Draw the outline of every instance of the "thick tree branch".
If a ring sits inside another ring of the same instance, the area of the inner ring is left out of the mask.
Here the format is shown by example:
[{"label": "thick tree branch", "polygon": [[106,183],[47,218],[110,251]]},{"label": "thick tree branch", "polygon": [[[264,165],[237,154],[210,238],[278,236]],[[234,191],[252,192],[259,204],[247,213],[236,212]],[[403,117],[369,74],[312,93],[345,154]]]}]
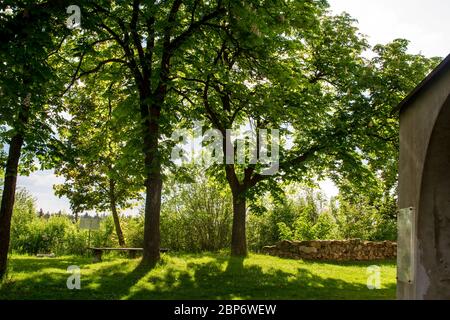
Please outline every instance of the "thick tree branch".
[{"label": "thick tree branch", "polygon": [[140,0],[133,0],[133,8],[132,17],[130,25],[132,39],[138,53],[139,60],[142,70],[142,74],[145,82],[148,83],[150,76],[150,71],[148,67],[148,64],[146,60],[144,50],[142,46],[141,39],[138,32],[137,27],[139,16],[139,12]]},{"label": "thick tree branch", "polygon": [[155,17],[152,16],[146,20],[146,26],[148,34],[146,45],[146,51],[144,57],[144,58],[147,64],[148,62],[149,68],[149,72],[151,75],[152,71],[153,59],[153,55],[155,44],[155,31],[154,27],[155,21]]},{"label": "thick tree branch", "polygon": [[[125,54],[125,56],[128,61],[127,65],[129,66],[133,73],[138,83],[142,83],[143,79],[143,77],[141,71],[140,71],[134,58],[134,54],[130,48],[129,46],[128,39],[128,34],[124,29],[124,39],[120,39],[122,38],[111,28],[102,22],[98,25],[108,32],[114,39],[122,48]],[[121,27],[124,28],[124,26]]]},{"label": "thick tree branch", "polygon": [[215,127],[220,131],[221,131],[222,135],[225,136],[226,128],[224,127],[215,111],[212,108],[209,103],[208,97],[209,91],[209,78],[208,81],[207,80],[204,88],[202,97],[207,114],[210,119]]},{"label": "thick tree branch", "polygon": [[[314,145],[309,149],[302,154],[296,157],[287,160],[283,162],[280,162],[279,167],[280,171],[289,171],[289,167],[297,167],[309,160],[316,152],[321,151],[328,147],[325,145]],[[262,175],[257,173],[253,173],[253,175],[249,183],[249,187],[253,187],[258,183],[272,176]]]},{"label": "thick tree branch", "polygon": [[73,75],[70,83],[69,84],[69,85],[64,91],[61,96],[64,96],[71,88],[78,79],[79,79],[78,74],[81,68],[82,63],[84,58],[84,54],[86,54],[83,52],[80,57],[80,59],[75,71]]},{"label": "thick tree branch", "polygon": [[101,68],[107,64],[112,63],[116,63],[127,64],[127,61],[124,60],[120,58],[110,58],[112,59],[107,59],[102,61],[95,67],[89,70],[81,72],[78,78],[79,79],[84,76],[100,71]]},{"label": "thick tree branch", "polygon": [[170,55],[183,44],[188,38],[209,21],[219,17],[225,14],[226,12],[225,8],[221,7],[220,0],[217,9],[212,12],[206,15],[201,19],[193,23],[191,23],[189,27],[183,32],[171,41],[168,48]]},{"label": "thick tree branch", "polygon": [[197,105],[189,98],[189,97],[186,93],[173,87],[170,89],[172,90],[178,94],[183,97],[183,100],[186,100],[193,106]]}]

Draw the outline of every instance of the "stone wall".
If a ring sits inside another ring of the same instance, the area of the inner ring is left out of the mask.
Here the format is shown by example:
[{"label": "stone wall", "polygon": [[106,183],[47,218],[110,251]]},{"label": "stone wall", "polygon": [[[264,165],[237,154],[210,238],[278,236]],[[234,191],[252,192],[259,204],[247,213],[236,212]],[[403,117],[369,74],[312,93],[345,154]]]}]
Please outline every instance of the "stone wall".
[{"label": "stone wall", "polygon": [[357,239],[353,240],[333,240],[327,241],[323,240],[317,241],[282,241],[274,246],[267,246],[263,248],[263,253],[284,258],[312,260],[356,261],[371,260],[395,259],[397,251],[397,243],[390,241],[376,242],[364,241]]}]

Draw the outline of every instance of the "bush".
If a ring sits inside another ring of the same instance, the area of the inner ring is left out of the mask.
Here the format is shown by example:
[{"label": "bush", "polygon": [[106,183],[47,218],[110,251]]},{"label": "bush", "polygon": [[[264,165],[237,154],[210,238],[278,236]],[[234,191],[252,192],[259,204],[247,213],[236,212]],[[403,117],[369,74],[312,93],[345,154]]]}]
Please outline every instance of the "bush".
[{"label": "bush", "polygon": [[[90,245],[94,247],[114,247],[118,246],[118,241],[112,216],[107,216],[102,218],[99,229],[91,232]],[[89,231],[84,231],[87,232]]]},{"label": "bush", "polygon": [[[271,245],[281,240],[351,239],[356,238],[367,240],[396,240],[395,202],[387,202],[383,205],[374,206],[362,201],[356,204],[340,198],[325,203],[323,195],[310,189],[304,189],[292,198],[284,197],[275,202],[268,198],[262,196],[265,210],[249,210],[247,226],[248,248],[253,251],[260,251],[264,246]],[[161,246],[169,248],[174,251],[184,251],[191,252],[228,250],[231,242],[232,208],[230,192],[217,182],[204,178],[190,183],[173,185],[167,184],[161,214]],[[118,243],[113,220],[111,216],[102,217],[99,230],[91,231],[90,241],[87,230],[80,230],[78,225],[71,216],[61,214],[46,216],[36,214],[34,201],[26,191],[21,190],[17,193],[11,229],[11,250],[20,253],[32,254],[43,253],[54,253],[58,255],[71,254],[83,255],[88,253],[87,246],[108,247],[117,247]],[[144,217],[142,211],[139,216],[121,218],[121,224],[127,246],[132,247],[143,247]]]},{"label": "bush", "polygon": [[[251,250],[259,252],[264,246],[273,244],[282,239],[293,239],[293,235],[289,234],[290,229],[288,230],[287,226],[292,226],[295,220],[295,213],[291,205],[287,202],[284,202],[267,209],[263,212],[256,212],[250,211],[248,215],[248,224],[247,228],[248,232],[248,246]],[[266,203],[270,203],[270,199],[266,199]]]},{"label": "bush", "polygon": [[321,194],[306,188],[293,199],[284,198],[282,203],[278,204],[262,213],[250,213],[249,220],[249,247],[255,251],[259,251],[262,247],[273,244],[281,240],[324,240],[359,239],[375,241],[390,240],[396,241],[396,232],[395,203],[390,202],[382,206],[370,205],[363,201],[357,204],[346,201],[341,197],[330,201],[325,205]]},{"label": "bush", "polygon": [[[82,255],[87,253],[88,241],[89,234],[87,230],[80,230],[78,224],[74,222],[71,216],[58,214],[54,215],[37,215],[34,204],[34,200],[25,190],[19,190],[16,196],[16,200],[12,220],[10,249],[15,252],[25,254],[52,253],[59,255],[68,254],[75,254]],[[99,231],[91,231],[90,245],[95,246],[113,246],[116,239],[115,234],[114,226],[111,216],[101,220]]]},{"label": "bush", "polygon": [[35,209],[34,200],[25,189],[21,189],[16,192],[16,197],[15,201],[14,210],[11,223],[11,247],[17,247],[20,245],[15,242],[22,242],[24,237],[26,237],[29,231],[30,225],[35,217]]},{"label": "bush", "polygon": [[121,223],[122,221],[122,227],[126,243],[127,246],[131,247],[142,248],[144,243],[144,217],[142,213],[137,217],[128,217],[122,218]]},{"label": "bush", "polygon": [[192,183],[178,185],[178,188],[172,188],[168,193],[162,209],[161,220],[161,239],[163,247],[167,247],[173,250],[197,252],[198,251],[217,251],[221,249],[229,248],[231,240],[232,206],[230,193],[217,183],[204,179],[200,179]]},{"label": "bush", "polygon": [[15,233],[11,238],[11,249],[17,252],[30,254],[45,253],[52,253],[60,255],[65,254],[84,254],[87,246],[87,235],[82,232],[67,216],[52,216],[48,218],[40,217],[35,216],[25,227],[21,233]]}]

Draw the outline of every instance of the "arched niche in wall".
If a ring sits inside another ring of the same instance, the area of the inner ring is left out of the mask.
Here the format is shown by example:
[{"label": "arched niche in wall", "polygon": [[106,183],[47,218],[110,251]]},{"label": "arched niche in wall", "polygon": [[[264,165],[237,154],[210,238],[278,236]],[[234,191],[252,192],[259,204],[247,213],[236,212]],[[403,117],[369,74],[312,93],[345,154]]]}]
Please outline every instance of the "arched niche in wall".
[{"label": "arched niche in wall", "polygon": [[417,234],[418,257],[422,270],[428,275],[422,278],[422,285],[417,288],[417,295],[426,299],[450,299],[450,95],[442,107],[436,120],[429,142],[423,170],[416,230]]}]

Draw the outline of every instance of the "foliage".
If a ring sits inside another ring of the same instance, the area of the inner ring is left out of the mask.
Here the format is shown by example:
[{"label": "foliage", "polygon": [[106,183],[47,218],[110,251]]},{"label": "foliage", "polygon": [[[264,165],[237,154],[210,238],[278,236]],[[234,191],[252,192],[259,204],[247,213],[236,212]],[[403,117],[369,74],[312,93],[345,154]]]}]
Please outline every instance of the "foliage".
[{"label": "foliage", "polygon": [[381,207],[372,205],[364,201],[362,196],[358,202],[349,202],[343,195],[326,202],[323,195],[313,189],[303,187],[303,191],[299,191],[295,197],[285,197],[279,204],[271,206],[268,210],[262,213],[251,212],[249,219],[249,247],[256,251],[267,245],[272,245],[281,240],[328,240],[359,239],[375,241],[396,240],[396,203],[386,203]]},{"label": "foliage", "polygon": [[[271,245],[281,240],[350,239],[355,238],[370,240],[396,240],[395,202],[376,207],[369,204],[361,198],[359,202],[350,202],[341,196],[328,202],[321,193],[307,187],[297,185],[285,187],[296,191],[287,193],[286,197],[275,201],[268,195],[262,196],[266,209],[261,211],[250,210],[248,216],[248,245],[251,250],[258,251],[264,246]],[[232,211],[230,192],[222,187],[217,181],[202,177],[188,183],[176,183],[173,175],[171,180],[166,182],[161,220],[162,239],[161,246],[166,247],[173,251],[193,252],[216,251],[227,248],[230,244]],[[33,200],[26,191],[20,190],[17,195],[17,200],[14,212],[12,228],[11,248],[14,252],[33,254],[40,253],[71,254],[87,254],[88,240],[88,231],[80,229],[71,216],[63,214],[39,216],[36,212]],[[144,219],[142,213],[137,216],[122,217],[123,234],[129,247],[143,247],[143,237]],[[117,246],[117,236],[114,230],[114,224],[112,216],[103,216],[99,231],[91,231],[90,246],[113,247]]]},{"label": "foliage", "polygon": [[114,211],[130,207],[141,197],[140,192],[143,186],[142,169],[143,163],[136,154],[138,135],[133,125],[136,121],[136,115],[131,115],[124,110],[136,107],[135,96],[129,94],[129,80],[111,67],[105,71],[114,73],[114,79],[109,73],[92,78],[85,79],[82,85],[77,86],[63,102],[67,111],[65,119],[59,124],[60,156],[55,165],[56,174],[65,177],[65,183],[54,186],[57,196],[65,196],[70,200],[72,211],[78,213],[88,210],[95,210],[99,212]]},{"label": "foliage", "polygon": [[31,196],[27,191],[23,189],[19,189],[16,193],[16,200],[14,208],[14,213],[11,224],[11,237],[20,241],[19,239],[26,236],[28,232],[29,226],[34,219],[36,214],[36,210],[34,200]]},{"label": "foliage", "polygon": [[[227,24],[217,25],[209,43],[199,47],[200,52],[194,51],[177,79],[178,88],[184,95],[179,102],[192,109],[191,120],[204,119],[206,128],[216,128],[224,138],[227,129],[247,125],[257,130],[271,128],[280,129],[282,140],[292,142],[291,146],[281,145],[278,169],[273,175],[262,175],[262,162],[236,164],[236,152],[233,164],[223,161],[208,172],[227,178],[234,199],[236,223],[240,225],[233,229],[233,253],[245,256],[245,212],[241,212],[246,200],[258,197],[264,191],[281,192],[280,181],[310,181],[317,177],[330,176],[342,187],[347,181],[362,190],[372,190],[372,186],[379,184],[384,190],[373,195],[373,201],[387,195],[393,187],[397,155],[395,145],[389,141],[398,136],[398,120],[391,113],[401,100],[425,75],[438,60],[406,54],[407,43],[399,39],[385,46],[375,46],[375,59],[365,59],[365,51],[371,49],[365,37],[358,32],[356,21],[346,14],[333,15],[319,2],[294,2],[285,3],[288,13],[280,11],[273,1],[263,7],[253,4],[239,6],[245,19],[235,21],[232,14]],[[319,221],[311,220],[307,212],[290,228],[294,228],[292,237],[306,239],[314,237],[334,237],[336,232],[331,214],[321,215]],[[287,236],[290,232],[281,225]],[[253,13],[247,17],[246,9]],[[380,89],[386,82],[390,84]]]},{"label": "foliage", "polygon": [[230,243],[232,214],[231,199],[230,192],[217,182],[207,178],[198,171],[198,175],[195,175],[195,180],[188,183],[183,183],[175,184],[174,181],[167,181],[164,195],[161,219],[162,241],[162,245],[173,250],[179,250],[191,252],[202,251],[215,251],[228,247]]},{"label": "foliage", "polygon": [[[10,249],[14,252],[31,254],[44,253],[53,253],[57,255],[68,254],[78,254],[83,255],[88,253],[87,249],[89,245],[103,247],[114,247],[117,242],[117,237],[114,231],[114,223],[112,217],[108,216],[102,219],[100,225],[100,229],[95,231],[91,231],[90,240],[88,230],[81,230],[78,225],[71,216],[64,214],[56,214],[40,216],[35,210],[34,201],[25,190],[21,190],[17,193],[12,224]],[[130,226],[127,225],[125,236],[129,235],[132,240],[134,234],[143,231],[139,228],[134,228],[133,219],[125,219],[130,222]]]},{"label": "foliage", "polygon": [[[357,146],[352,124],[359,115],[356,111],[368,107],[363,95],[367,70],[362,54],[368,47],[366,40],[358,33],[353,20],[347,15],[333,16],[326,13],[318,2],[291,2],[290,5],[304,8],[289,8],[289,14],[281,17],[282,22],[275,23],[270,17],[256,15],[242,23],[254,32],[248,36],[256,42],[250,46],[240,43],[239,30],[235,30],[232,23],[228,24],[231,39],[218,35],[211,44],[216,47],[204,47],[204,54],[189,59],[215,59],[216,63],[211,70],[189,66],[188,79],[183,78],[187,92],[197,92],[198,96],[190,97],[196,113],[207,121],[207,127],[214,127],[224,133],[226,129],[250,122],[251,126],[257,129],[277,128],[281,130],[283,140],[290,138],[293,143],[292,147],[280,146],[280,168],[275,176],[264,176],[260,174],[261,166],[252,164],[240,165],[225,165],[228,175],[242,186],[235,189],[245,191],[246,197],[261,193],[255,187],[276,191],[279,180],[306,180],[332,166],[341,171],[355,170],[363,162],[354,151]],[[352,164],[351,168],[342,164],[349,158]],[[268,12],[272,9],[277,12],[277,7],[269,7]],[[262,9],[256,6],[255,11]]]},{"label": "foliage", "polygon": [[64,23],[64,12],[66,1],[54,1],[50,3],[39,1],[2,1],[0,15],[0,62],[2,69],[0,76],[0,145],[9,144],[8,160],[5,167],[6,171],[5,183],[0,211],[0,278],[3,278],[7,270],[7,260],[10,241],[11,221],[14,205],[14,194],[16,187],[16,178],[19,173],[27,173],[35,169],[38,158],[42,168],[50,165],[53,154],[53,148],[57,141],[54,128],[58,126],[61,115],[60,101],[66,78],[65,70],[55,67],[62,64],[55,55],[60,48],[70,32]]},{"label": "foliage", "polygon": [[[339,207],[334,209],[334,215],[339,231],[340,238],[345,239],[357,238],[376,241],[391,240],[395,241],[397,237],[396,203],[391,203],[389,207],[379,208],[364,201],[362,198],[360,202],[352,202],[346,201],[344,197],[340,196],[339,198]],[[385,213],[389,211],[389,215]]]},{"label": "foliage", "polygon": [[144,217],[141,213],[136,217],[122,217],[122,225],[125,238],[127,246],[135,248],[142,248],[144,239],[143,233],[144,227]]},{"label": "foliage", "polygon": [[[285,232],[282,234],[279,226],[292,226],[295,219],[295,214],[286,203],[283,202],[280,204],[262,211],[250,211],[248,218],[248,243],[250,250],[257,251],[268,245],[272,245],[282,239],[290,239],[291,235],[285,233],[291,230],[284,229]],[[269,199],[264,203],[269,204]]]},{"label": "foliage", "polygon": [[339,239],[339,232],[335,220],[326,204],[323,194],[307,187],[304,187],[289,197],[284,197],[280,202],[264,212],[259,214],[255,213],[250,213],[249,224],[249,244],[252,249],[258,251],[264,246],[273,244],[281,240],[304,240],[327,239]]},{"label": "foliage", "polygon": [[[42,166],[50,166],[52,151],[56,143],[55,136],[55,129],[61,121],[61,105],[59,100],[67,78],[66,70],[60,69],[62,61],[55,55],[64,39],[70,38],[71,31],[65,27],[65,1],[54,2],[52,6],[48,6],[41,1],[3,1],[1,6],[10,4],[11,14],[6,14],[3,9],[0,14],[0,30],[2,40],[0,44],[0,60],[2,64],[2,71],[0,75],[0,103],[1,107],[0,128],[0,144],[9,144],[13,136],[19,135],[24,137],[24,143],[21,157],[20,168],[22,173],[27,173],[36,169],[36,157],[40,159]],[[30,107],[25,107],[27,99]]]}]

